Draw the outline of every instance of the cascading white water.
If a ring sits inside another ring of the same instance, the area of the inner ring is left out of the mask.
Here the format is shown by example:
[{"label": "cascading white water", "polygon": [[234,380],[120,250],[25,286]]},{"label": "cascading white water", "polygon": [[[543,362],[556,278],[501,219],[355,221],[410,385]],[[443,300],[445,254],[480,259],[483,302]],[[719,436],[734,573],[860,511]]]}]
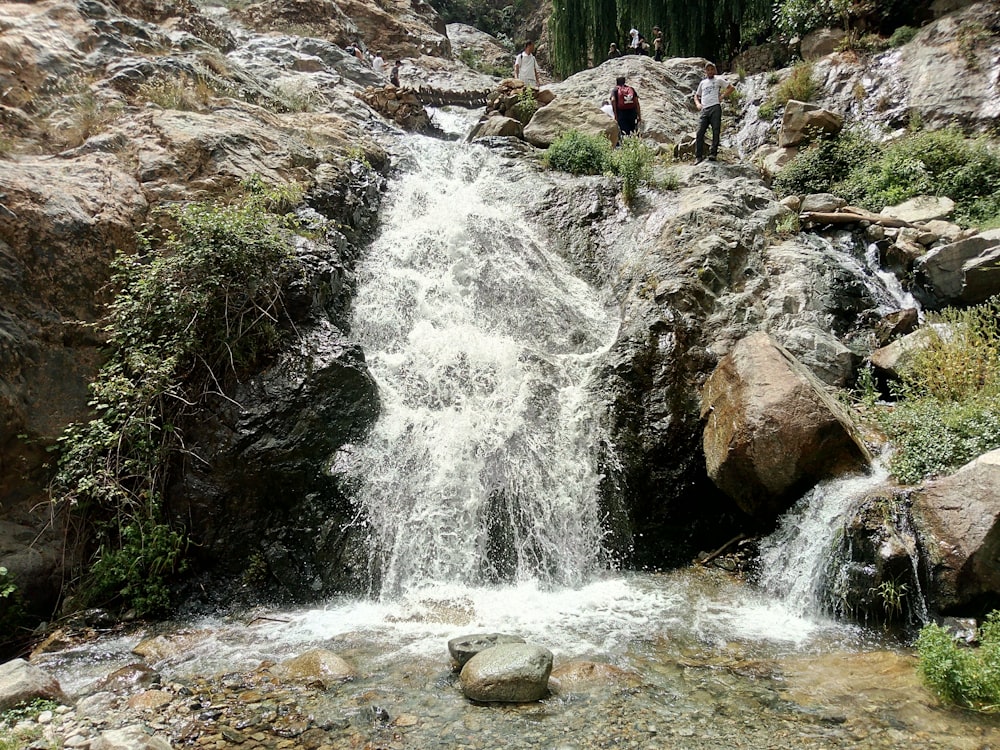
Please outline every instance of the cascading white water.
[{"label": "cascading white water", "polygon": [[359,268],[353,327],[381,391],[382,413],[367,441],[335,457],[334,469],[350,476],[362,519],[370,528],[373,574],[384,596],[443,582],[470,584],[537,579],[544,584],[580,585],[601,565],[602,531],[595,449],[601,438],[589,386],[593,364],[612,342],[618,321],[591,288],[574,276],[561,258],[547,251],[524,214],[541,193],[531,173],[505,164],[489,150],[415,136],[406,140],[409,164],[387,201],[382,231]]},{"label": "cascading white water", "polygon": [[777,529],[760,544],[758,582],[767,593],[780,599],[794,612],[812,615],[823,611],[824,581],[833,552],[848,519],[866,493],[885,482],[889,473],[878,465],[871,474],[847,476],[821,483],[808,492],[782,518]]}]

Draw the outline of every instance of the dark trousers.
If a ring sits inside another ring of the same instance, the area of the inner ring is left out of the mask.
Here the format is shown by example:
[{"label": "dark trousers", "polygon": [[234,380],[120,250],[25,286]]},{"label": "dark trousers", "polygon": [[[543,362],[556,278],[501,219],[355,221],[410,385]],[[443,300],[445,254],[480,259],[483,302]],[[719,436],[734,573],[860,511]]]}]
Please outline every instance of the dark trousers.
[{"label": "dark trousers", "polygon": [[701,109],[699,124],[696,137],[696,159],[699,160],[703,158],[704,143],[704,137],[710,125],[712,129],[712,139],[710,152],[709,154],[711,158],[717,157],[720,140],[721,120],[722,114],[721,105],[715,105]]},{"label": "dark trousers", "polygon": [[616,114],[616,120],[619,126],[621,136],[626,136],[635,133],[637,125],[637,114],[636,110],[618,110]]}]

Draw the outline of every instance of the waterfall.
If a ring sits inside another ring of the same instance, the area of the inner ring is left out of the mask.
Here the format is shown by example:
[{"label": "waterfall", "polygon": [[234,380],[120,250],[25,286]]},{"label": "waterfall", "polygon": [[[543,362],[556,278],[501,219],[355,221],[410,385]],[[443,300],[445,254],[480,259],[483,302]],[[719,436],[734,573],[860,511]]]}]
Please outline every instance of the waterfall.
[{"label": "waterfall", "polygon": [[536,172],[504,161],[488,149],[415,136],[405,139],[405,169],[388,198],[381,232],[359,267],[352,326],[379,386],[383,412],[367,440],[336,455],[333,470],[347,476],[361,520],[367,526],[373,584],[385,597],[437,583],[473,585],[534,580],[544,585],[581,585],[602,566],[603,540],[596,447],[604,440],[590,386],[593,368],[614,339],[618,319],[592,288],[573,275],[564,260],[547,250],[525,213],[544,191]]},{"label": "waterfall", "polygon": [[846,523],[865,494],[884,482],[888,475],[884,469],[878,468],[869,475],[854,475],[820,483],[806,494],[782,517],[776,530],[760,544],[758,582],[766,592],[784,601],[794,612],[814,614],[823,611],[828,569]]}]

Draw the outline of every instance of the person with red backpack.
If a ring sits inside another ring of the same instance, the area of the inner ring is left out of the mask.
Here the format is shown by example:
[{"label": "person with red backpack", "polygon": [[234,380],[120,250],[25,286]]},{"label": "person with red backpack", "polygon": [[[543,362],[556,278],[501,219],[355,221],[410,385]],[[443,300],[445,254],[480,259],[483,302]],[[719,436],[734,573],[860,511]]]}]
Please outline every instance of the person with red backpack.
[{"label": "person with red backpack", "polygon": [[616,85],[611,91],[610,97],[614,116],[618,124],[622,137],[635,133],[638,125],[641,121],[641,112],[638,94],[632,86],[626,85],[626,76],[617,76]]}]

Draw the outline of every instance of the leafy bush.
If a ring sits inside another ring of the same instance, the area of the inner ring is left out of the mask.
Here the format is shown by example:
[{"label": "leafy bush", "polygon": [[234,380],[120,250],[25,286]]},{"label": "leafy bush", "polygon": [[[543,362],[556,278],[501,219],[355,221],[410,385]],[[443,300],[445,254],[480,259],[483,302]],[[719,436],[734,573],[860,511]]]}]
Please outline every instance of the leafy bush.
[{"label": "leafy bush", "polygon": [[1000,216],[1000,153],[985,140],[968,140],[956,129],[916,132],[884,148],[857,130],[845,131],[835,138],[818,142],[803,150],[775,179],[774,188],[780,195],[829,191],[840,195],[850,202],[877,211],[920,194],[948,196],[956,202],[956,219],[967,224],[988,224]]},{"label": "leafy bush", "polygon": [[774,17],[775,25],[780,32],[788,36],[801,36],[814,30],[831,24],[837,18],[837,11],[833,0],[784,0],[775,4]]},{"label": "leafy bush", "polygon": [[654,156],[653,149],[638,136],[633,135],[624,137],[621,141],[618,148],[612,152],[611,163],[612,170],[622,178],[622,194],[625,202],[629,204],[636,194],[641,183],[650,181],[653,176],[652,168]]},{"label": "leafy bush", "polygon": [[906,44],[912,40],[918,32],[916,28],[904,25],[897,28],[888,39],[888,46],[892,48],[897,48]]},{"label": "leafy bush", "polygon": [[570,130],[558,136],[548,148],[544,157],[545,163],[552,168],[578,175],[587,174],[600,174],[608,170],[612,163],[612,150],[610,142],[604,137],[599,135],[587,135],[575,130]]},{"label": "leafy bush", "polygon": [[817,85],[813,75],[813,68],[811,63],[801,62],[793,66],[788,76],[777,85],[771,95],[777,106],[784,106],[790,100],[808,102],[814,97],[817,91]]},{"label": "leafy bush", "polygon": [[111,352],[92,387],[95,416],[89,423],[69,426],[61,439],[62,453],[57,479],[58,497],[88,523],[98,546],[80,589],[86,603],[125,602],[141,615],[160,611],[169,604],[167,579],[182,568],[186,543],[183,531],[167,526],[160,511],[171,464],[184,452],[184,427],[210,399],[223,395],[225,384],[272,354],[280,339],[279,326],[283,316],[280,279],[287,250],[277,213],[301,199],[297,188],[267,189],[258,179],[246,182],[244,198],[230,205],[191,204],[165,210],[165,219],[174,228],[158,237],[152,228],[142,237],[143,253],[117,258],[114,282],[118,289],[105,327]]},{"label": "leafy bush", "polygon": [[519,91],[515,108],[519,120],[524,124],[528,123],[539,107],[534,90],[530,86],[526,86]]},{"label": "leafy bush", "polygon": [[996,711],[1000,704],[1000,611],[994,611],[988,615],[979,632],[979,647],[974,649],[960,646],[946,629],[932,623],[922,628],[916,644],[919,659],[918,671],[928,686],[942,699],[960,706],[985,711]]},{"label": "leafy bush", "polygon": [[916,351],[897,389],[901,401],[891,409],[880,413],[877,419],[896,448],[890,462],[890,469],[899,482],[914,483],[926,477],[951,471],[984,453],[1000,446],[1000,340],[1000,297],[982,305],[962,310],[948,310],[937,316],[929,316],[928,323],[941,323],[947,334],[941,335],[938,328],[930,328],[926,346]]},{"label": "leafy bush", "polygon": [[848,177],[857,166],[858,162],[877,158],[879,147],[872,139],[860,130],[851,129],[843,132],[835,138],[817,140],[797,155],[774,179],[773,188],[778,195],[804,194],[829,191],[836,184]]},{"label": "leafy bush", "polygon": [[973,224],[988,221],[1000,214],[1000,154],[985,141],[965,139],[957,129],[917,132],[888,146],[877,158],[858,160],[855,167],[840,185],[834,186],[834,191],[850,201],[876,211],[920,194],[948,196],[956,202],[956,218],[960,221]]}]

